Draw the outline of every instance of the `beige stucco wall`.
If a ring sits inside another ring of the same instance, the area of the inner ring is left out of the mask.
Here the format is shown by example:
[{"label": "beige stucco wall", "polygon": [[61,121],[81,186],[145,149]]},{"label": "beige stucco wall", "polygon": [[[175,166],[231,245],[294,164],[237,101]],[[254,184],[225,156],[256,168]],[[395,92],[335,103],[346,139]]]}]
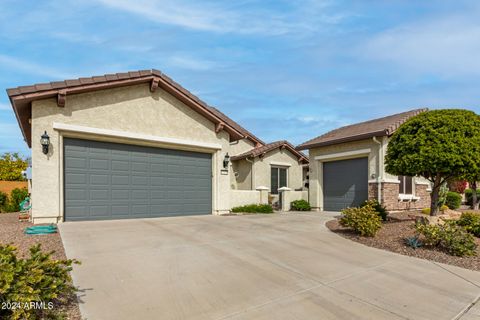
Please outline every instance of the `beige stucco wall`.
[{"label": "beige stucco wall", "polygon": [[[67,96],[65,108],[58,108],[55,98],[32,102],[32,163],[33,173],[32,200],[33,204],[32,213],[35,223],[62,221],[63,212],[62,149],[62,140],[64,136],[81,137],[97,140],[182,149],[212,153],[213,165],[213,213],[228,211],[230,207],[229,201],[230,179],[229,175],[221,175],[220,171],[223,167],[223,160],[225,153],[230,151],[229,135],[224,130],[216,134],[214,124],[160,88],[151,94],[148,84],[138,85]],[[143,134],[159,137],[182,139],[195,143],[213,143],[221,145],[221,150],[198,148],[194,146],[188,147],[171,144],[121,138],[107,138],[99,135],[72,133],[54,130],[52,126],[53,122]],[[39,141],[41,135],[46,130],[49,134],[51,143],[49,155],[44,155]]]},{"label": "beige stucco wall", "polygon": [[232,156],[241,154],[250,150],[254,148],[255,144],[250,140],[246,139],[240,139],[242,140],[235,141],[230,143],[229,151],[229,155]]},{"label": "beige stucco wall", "polygon": [[268,198],[267,194],[263,194],[261,191],[255,190],[230,190],[230,204],[232,208],[245,205],[256,204],[264,204],[268,203]]},{"label": "beige stucco wall", "polygon": [[232,162],[231,167],[231,189],[246,190],[250,190],[255,189],[255,186],[252,187],[252,163],[251,163],[244,159]]},{"label": "beige stucco wall", "polygon": [[285,149],[281,150],[277,149],[267,153],[263,158],[256,157],[254,163],[254,188],[262,186],[268,187],[270,190],[271,184],[271,166],[284,166],[278,164],[286,164],[290,165],[284,167],[288,167],[287,174],[288,178],[287,179],[288,187],[294,190],[303,188],[303,170],[301,164],[298,163],[298,158],[289,151]]}]

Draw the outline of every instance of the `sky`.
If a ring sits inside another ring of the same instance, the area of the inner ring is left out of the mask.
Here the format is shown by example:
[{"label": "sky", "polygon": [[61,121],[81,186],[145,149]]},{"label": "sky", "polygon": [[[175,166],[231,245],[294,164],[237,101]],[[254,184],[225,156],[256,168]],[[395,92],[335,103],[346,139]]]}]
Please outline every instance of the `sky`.
[{"label": "sky", "polygon": [[341,126],[416,108],[464,108],[480,113],[480,1],[443,1],[367,0],[363,1],[319,0],[246,0],[224,1],[164,0],[1,0],[0,5],[0,144],[0,152],[19,152],[27,157],[30,153],[24,141],[8,99],[5,89],[22,85],[110,73],[158,68],[209,104],[218,108],[266,142],[283,139],[298,144]]}]

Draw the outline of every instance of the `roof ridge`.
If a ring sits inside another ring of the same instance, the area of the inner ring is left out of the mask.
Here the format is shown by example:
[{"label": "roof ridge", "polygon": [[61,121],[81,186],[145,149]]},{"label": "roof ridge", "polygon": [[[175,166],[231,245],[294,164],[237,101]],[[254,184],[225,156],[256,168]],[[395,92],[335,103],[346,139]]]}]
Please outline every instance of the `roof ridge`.
[{"label": "roof ridge", "polygon": [[[325,139],[330,142],[336,141],[340,138],[335,139],[334,136],[339,133],[347,131],[350,129],[366,127],[363,132],[358,132],[349,136],[350,140],[356,137],[361,137],[370,134],[382,134],[389,135],[395,131],[402,124],[410,118],[428,110],[428,108],[418,108],[402,112],[385,116],[340,127],[308,140],[297,146],[297,149],[303,149],[312,144],[317,143],[321,143],[317,140]],[[381,127],[368,129],[368,125],[377,123],[378,122],[387,121],[391,118],[393,123],[388,123]],[[342,139],[347,139],[347,137],[343,137]],[[327,139],[331,137],[333,139]]]},{"label": "roof ridge", "polygon": [[137,84],[151,81],[151,91],[155,91],[160,82],[165,90],[180,100],[196,110],[216,124],[222,124],[219,128],[224,128],[234,140],[250,137],[253,142],[264,144],[261,140],[217,109],[215,107],[216,112],[212,111],[212,107],[161,71],[157,69],[145,69],[143,70],[115,73],[70,79],[40,83],[12,88],[6,90],[14,110],[18,122],[25,140],[30,147],[31,143],[31,126],[28,122],[31,111],[31,102],[34,100],[56,97],[61,94],[74,94]]}]

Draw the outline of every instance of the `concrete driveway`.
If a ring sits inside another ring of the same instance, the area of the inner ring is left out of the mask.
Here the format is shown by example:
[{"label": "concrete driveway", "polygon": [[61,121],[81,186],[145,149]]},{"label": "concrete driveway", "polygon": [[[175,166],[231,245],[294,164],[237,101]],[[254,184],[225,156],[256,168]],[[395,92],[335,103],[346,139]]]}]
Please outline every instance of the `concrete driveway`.
[{"label": "concrete driveway", "polygon": [[75,267],[73,274],[74,282],[81,290],[81,312],[88,320],[119,319],[461,319],[480,319],[480,303],[475,305],[480,295],[480,273],[399,255],[367,247],[342,238],[328,231],[324,225],[329,216],[318,213],[242,216],[201,216],[120,221],[78,222],[60,224],[60,229],[68,257],[81,259],[82,265]]}]

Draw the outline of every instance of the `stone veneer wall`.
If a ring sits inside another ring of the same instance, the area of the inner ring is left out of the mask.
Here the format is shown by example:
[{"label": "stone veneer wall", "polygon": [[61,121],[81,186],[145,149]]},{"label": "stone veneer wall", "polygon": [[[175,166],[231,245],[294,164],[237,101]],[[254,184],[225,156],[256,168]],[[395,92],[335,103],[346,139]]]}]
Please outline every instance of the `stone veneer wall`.
[{"label": "stone veneer wall", "polygon": [[[416,201],[399,201],[398,198],[399,193],[398,191],[399,185],[396,183],[382,183],[381,191],[382,193],[382,203],[386,208],[388,210],[394,211],[420,209],[426,208],[430,207],[430,192],[426,190],[429,186],[421,184],[415,184],[415,196],[421,198]],[[378,199],[377,192],[378,192],[377,183],[369,183],[369,187],[368,192],[369,199]]]}]

